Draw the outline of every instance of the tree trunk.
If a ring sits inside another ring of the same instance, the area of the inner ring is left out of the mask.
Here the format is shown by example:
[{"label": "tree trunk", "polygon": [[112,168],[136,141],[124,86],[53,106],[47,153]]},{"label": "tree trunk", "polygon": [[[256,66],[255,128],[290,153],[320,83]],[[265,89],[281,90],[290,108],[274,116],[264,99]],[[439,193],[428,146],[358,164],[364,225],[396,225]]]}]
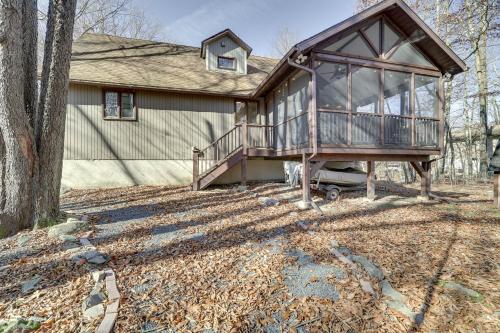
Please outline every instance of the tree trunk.
[{"label": "tree trunk", "polygon": [[483,180],[487,178],[487,170],[489,157],[488,153],[490,150],[490,141],[488,137],[488,112],[487,108],[488,102],[487,69],[486,58],[486,32],[480,37],[478,48],[475,59],[475,62],[478,79],[479,89],[479,104],[480,108],[479,113],[481,131],[480,129],[480,176]]},{"label": "tree trunk", "polygon": [[24,86],[24,101],[25,109],[29,119],[31,128],[34,128],[34,123],[36,118],[37,102],[38,97],[37,68],[38,27],[38,20],[37,13],[38,9],[36,0],[24,0],[23,3],[22,13],[23,17],[23,52]]},{"label": "tree trunk", "polygon": [[25,30],[23,23],[23,0],[12,0],[10,1],[0,1],[0,50],[0,171],[1,178],[0,183],[0,238],[14,233],[22,228],[29,227],[33,220],[32,180],[36,170],[36,152],[34,148],[34,140],[25,106],[25,88],[25,82],[23,66],[26,62],[23,55],[23,35]]},{"label": "tree trunk", "polygon": [[47,26],[46,44],[43,64],[40,97],[40,102],[38,107],[37,128],[37,147],[40,158],[39,163],[39,184],[36,203],[37,219],[56,218],[59,214],[59,199],[64,143],[65,120],[67,101],[67,95],[69,80],[69,71],[71,55],[72,37],[76,4],[76,0],[52,0],[49,5],[49,16]]}]

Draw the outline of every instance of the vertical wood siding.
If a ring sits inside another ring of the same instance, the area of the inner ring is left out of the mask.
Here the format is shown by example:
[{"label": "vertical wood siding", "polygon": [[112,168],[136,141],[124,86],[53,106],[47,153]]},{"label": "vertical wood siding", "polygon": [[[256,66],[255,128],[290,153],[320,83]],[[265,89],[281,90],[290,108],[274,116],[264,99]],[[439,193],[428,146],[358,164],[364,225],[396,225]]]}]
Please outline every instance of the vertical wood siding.
[{"label": "vertical wood siding", "polygon": [[[235,58],[236,60],[236,73],[241,74],[247,74],[247,52],[236,43],[230,38],[226,36],[224,36],[210,43],[207,48],[206,58],[207,66],[207,70],[219,70],[217,64],[217,57],[220,56]],[[222,48],[221,44],[226,45]],[[229,70],[221,70],[226,72]]]},{"label": "vertical wood siding", "polygon": [[229,130],[234,126],[234,100],[229,98],[140,91],[136,91],[137,121],[122,121],[104,120],[102,114],[102,92],[99,87],[83,85],[71,85],[68,97],[68,106],[66,120],[65,145],[65,159],[100,160],[98,159],[111,160],[121,159],[130,160],[163,160],[192,159],[191,148],[195,146],[202,149]]}]

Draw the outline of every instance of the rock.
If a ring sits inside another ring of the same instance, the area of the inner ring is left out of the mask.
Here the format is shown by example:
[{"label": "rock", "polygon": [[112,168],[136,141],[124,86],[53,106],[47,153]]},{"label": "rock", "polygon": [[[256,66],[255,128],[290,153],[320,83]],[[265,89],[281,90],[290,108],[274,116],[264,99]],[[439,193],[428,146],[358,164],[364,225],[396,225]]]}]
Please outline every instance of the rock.
[{"label": "rock", "polygon": [[106,296],[101,292],[95,292],[97,293],[92,293],[86,298],[82,304],[82,311],[84,312],[88,309],[100,304],[103,304],[106,300]]},{"label": "rock", "polygon": [[11,265],[3,265],[5,266],[0,266],[0,272],[7,269],[11,267]]},{"label": "rock", "polygon": [[88,320],[92,320],[103,315],[105,310],[103,304],[98,304],[85,310],[83,313],[84,318]]},{"label": "rock", "polygon": [[41,277],[39,275],[35,275],[34,277],[29,280],[23,282],[21,286],[21,291],[23,294],[27,294],[31,292],[35,289],[37,284],[41,281]]},{"label": "rock", "polygon": [[392,300],[397,301],[402,303],[406,302],[407,299],[408,298],[393,288],[391,285],[388,281],[384,279],[381,283],[382,290],[382,294],[387,297],[391,298]]},{"label": "rock", "polygon": [[104,280],[105,279],[106,273],[103,271],[92,271],[92,277],[95,282],[99,282]]},{"label": "rock", "polygon": [[351,267],[349,268],[356,268],[355,264],[347,257],[342,254],[338,249],[334,248],[332,248],[331,251],[340,261],[349,266]]},{"label": "rock", "polygon": [[360,284],[363,291],[370,294],[375,296],[376,294],[370,282],[366,280],[359,280]]},{"label": "rock", "polygon": [[89,220],[89,216],[87,215],[82,215],[80,219],[81,221],[88,222]]},{"label": "rock", "polygon": [[405,304],[401,302],[390,300],[386,300],[385,303],[388,307],[400,313],[405,316],[411,320],[415,320],[416,314]]},{"label": "rock", "polygon": [[456,291],[465,296],[470,298],[475,301],[480,302],[484,298],[483,295],[476,291],[472,289],[466,287],[458,283],[451,281],[442,281],[441,284],[444,288],[449,289]]},{"label": "rock", "polygon": [[51,227],[50,228],[48,232],[49,237],[57,237],[64,234],[73,234],[79,231],[83,230],[88,229],[88,222],[78,220],[74,218],[69,218],[68,217],[67,222],[55,225]]},{"label": "rock", "polygon": [[97,251],[94,246],[90,246],[88,247],[84,247],[82,251],[76,253],[69,258],[73,261],[77,262],[80,262],[82,258],[83,259],[88,262],[94,264],[102,264],[107,262],[108,260],[107,256]]},{"label": "rock", "polygon": [[108,260],[108,259],[105,255],[101,254],[97,255],[86,260],[90,263],[95,264],[103,264],[107,262]]},{"label": "rock", "polygon": [[299,214],[297,212],[293,211],[289,213],[289,216],[296,216]]},{"label": "rock", "polygon": [[248,187],[246,186],[241,186],[241,185],[237,187],[236,191],[239,192],[243,192],[247,191]]},{"label": "rock", "polygon": [[296,222],[299,227],[304,230],[308,230],[309,229],[309,225],[307,223],[309,222],[301,220]]},{"label": "rock", "polygon": [[135,285],[135,286],[131,288],[131,291],[136,294],[141,294],[148,291],[154,287],[155,286],[151,283],[147,282],[146,283]]},{"label": "rock", "polygon": [[296,202],[295,201],[295,205],[301,210],[307,210],[311,208],[312,206],[310,202],[305,202],[301,200]]},{"label": "rock", "polygon": [[280,202],[277,200],[272,198],[266,197],[259,197],[258,200],[262,206],[268,207],[271,206],[275,206],[279,205]]},{"label": "rock", "polygon": [[32,317],[27,319],[19,318],[14,319],[10,320],[0,320],[0,332],[4,333],[8,333],[27,332],[36,330],[40,328],[41,324],[46,319],[36,317]]},{"label": "rock", "polygon": [[16,241],[17,245],[21,247],[26,245],[31,240],[31,236],[26,234],[19,236]]},{"label": "rock", "polygon": [[78,238],[72,235],[62,234],[63,235],[59,235],[59,239],[60,239],[65,242],[78,243]]},{"label": "rock", "polygon": [[338,248],[339,246],[339,244],[337,240],[333,239],[332,241],[331,239],[331,246],[335,248]]},{"label": "rock", "polygon": [[384,278],[384,275],[382,271],[374,264],[366,258],[364,256],[356,255],[355,255],[351,257],[353,261],[361,265],[366,272],[372,277],[380,281]]}]

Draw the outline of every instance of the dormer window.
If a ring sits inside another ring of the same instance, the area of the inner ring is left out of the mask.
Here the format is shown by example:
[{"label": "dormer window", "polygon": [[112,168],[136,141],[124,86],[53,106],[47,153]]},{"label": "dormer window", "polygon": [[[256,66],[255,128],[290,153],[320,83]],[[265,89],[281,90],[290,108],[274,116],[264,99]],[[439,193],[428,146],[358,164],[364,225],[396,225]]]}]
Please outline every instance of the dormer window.
[{"label": "dormer window", "polygon": [[217,66],[219,69],[234,70],[236,69],[236,60],[235,58],[219,56],[217,58]]}]

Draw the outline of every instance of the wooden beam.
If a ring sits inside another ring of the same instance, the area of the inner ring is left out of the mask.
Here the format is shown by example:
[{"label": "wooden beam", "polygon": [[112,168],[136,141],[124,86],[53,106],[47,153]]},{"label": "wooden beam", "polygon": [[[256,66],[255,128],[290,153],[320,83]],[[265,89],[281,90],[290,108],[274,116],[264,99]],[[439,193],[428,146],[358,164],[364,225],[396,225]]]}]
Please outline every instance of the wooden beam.
[{"label": "wooden beam", "polygon": [[317,172],[323,167],[326,162],[327,161],[316,161],[311,167],[311,177],[314,177]]},{"label": "wooden beam", "polygon": [[500,208],[500,174],[494,174],[494,187],[493,191],[494,195],[494,203],[496,208]]},{"label": "wooden beam", "polygon": [[375,161],[367,161],[367,198],[371,200],[375,200]]},{"label": "wooden beam", "polygon": [[419,163],[414,161],[410,161],[410,163],[413,167],[417,173],[420,177],[424,177],[423,176],[424,171],[422,167]]},{"label": "wooden beam", "polygon": [[427,199],[431,198],[430,197],[431,183],[431,163],[429,162],[422,162],[422,166],[423,172],[421,178],[421,196]]},{"label": "wooden beam", "polygon": [[198,191],[199,189],[199,149],[193,146],[192,151],[193,171],[192,177],[193,175],[192,189],[194,191]]},{"label": "wooden beam", "polygon": [[306,154],[302,154],[302,184],[303,200],[304,206],[308,206],[311,204],[310,183],[311,170],[310,169],[310,162],[307,155]]},{"label": "wooden beam", "polygon": [[247,186],[247,156],[244,155],[241,160],[241,186]]}]

